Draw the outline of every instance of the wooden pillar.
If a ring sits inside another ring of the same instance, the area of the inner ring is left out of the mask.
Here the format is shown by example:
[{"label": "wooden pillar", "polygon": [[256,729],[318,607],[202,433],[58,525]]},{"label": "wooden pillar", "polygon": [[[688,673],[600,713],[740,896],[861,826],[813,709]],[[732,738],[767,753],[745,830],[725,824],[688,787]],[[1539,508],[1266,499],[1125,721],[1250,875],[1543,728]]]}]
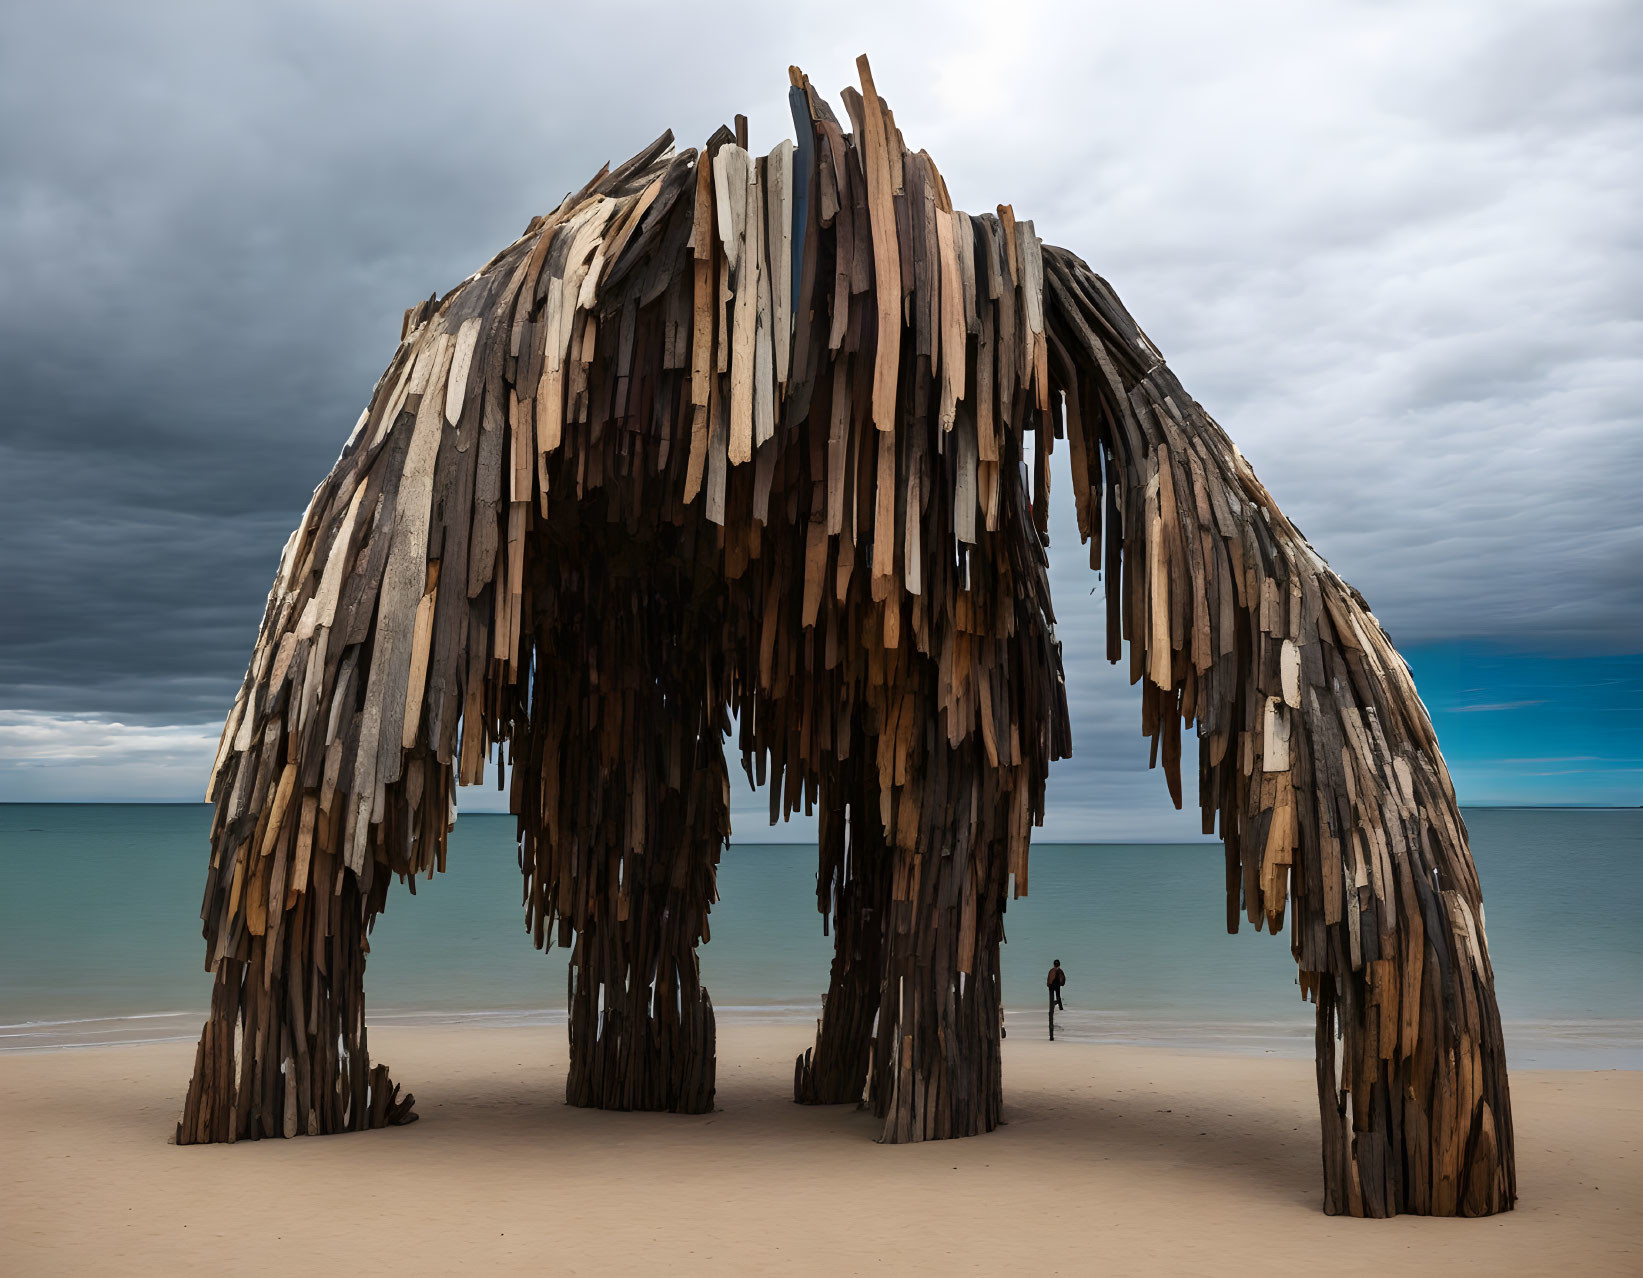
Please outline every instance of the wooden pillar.
[{"label": "wooden pillar", "polygon": [[[641,850],[626,858],[610,843],[594,838],[587,851],[623,863],[621,885],[613,892],[589,894],[586,912],[578,918],[568,974],[570,1063],[565,1096],[568,1104],[605,1109],[711,1112],[715,1087],[715,1022],[711,999],[701,983],[696,945],[705,938],[722,838],[716,831],[704,841],[688,816],[688,809],[722,814],[723,758],[701,760],[718,742],[702,741],[684,746],[697,761],[687,792],[665,791],[654,805],[665,821]],[[633,792],[658,783],[647,773],[605,777],[607,821],[655,797]]]},{"label": "wooden pillar", "polygon": [[1395,956],[1364,961],[1354,970],[1346,953],[1335,954],[1343,978],[1324,973],[1317,978],[1317,1079],[1323,1135],[1324,1207],[1326,1213],[1380,1218],[1401,1214],[1484,1216],[1511,1209],[1516,1197],[1513,1137],[1502,1031],[1478,916],[1460,891],[1438,892],[1416,879],[1425,931]]},{"label": "wooden pillar", "polygon": [[401,1097],[385,1066],[370,1064],[364,1016],[363,976],[368,926],[381,906],[388,876],[379,871],[377,891],[362,892],[355,874],[347,870],[323,910],[314,909],[311,894],[301,894],[293,907],[280,912],[275,927],[260,934],[242,934],[233,952],[217,960],[210,1013],[204,1026],[176,1137],[178,1145],[354,1131],[415,1121],[414,1096]]},{"label": "wooden pillar", "polygon": [[689,586],[635,561],[608,575],[568,572],[545,557],[536,605],[535,670],[522,761],[515,773],[513,803],[519,822],[528,925],[542,946],[550,930],[571,951],[568,978],[570,1060],[565,1099],[572,1105],[623,1110],[711,1111],[715,1085],[715,1029],[712,1002],[701,984],[696,946],[708,936],[707,914],[716,897],[716,865],[729,832],[728,779],[723,752],[722,656],[691,630]]},{"label": "wooden pillar", "polygon": [[885,940],[885,980],[869,1083],[870,1104],[884,1123],[881,1141],[899,1143],[973,1135],[992,1130],[1002,1119],[1000,946],[1008,867],[1004,825],[994,814],[1008,811],[1008,796],[998,805],[971,800],[972,785],[989,794],[1005,775],[972,757],[979,751],[968,745],[959,751],[935,751],[924,782],[919,836],[912,840],[896,839],[892,855],[890,903]]},{"label": "wooden pillar", "polygon": [[[989,936],[978,938],[966,971],[961,969],[946,929],[923,926],[893,930],[888,940],[886,987],[875,1046],[869,1096],[875,1112],[883,1121],[882,1142],[900,1143],[974,1135],[995,1129],[1002,1117],[1001,1012],[999,961],[1001,893],[992,900],[977,899],[973,908],[990,919]],[[932,894],[965,890],[951,881],[966,874],[955,855],[911,855],[897,869],[933,877]]]},{"label": "wooden pillar", "polygon": [[820,867],[818,875],[819,906],[830,917],[835,943],[829,984],[817,1030],[817,1043],[795,1061],[794,1100],[802,1104],[842,1104],[862,1101],[884,981],[883,936],[887,913],[891,857],[881,824],[879,794],[873,777],[860,764],[865,752],[858,747],[842,767],[840,779],[824,789],[819,823]]}]

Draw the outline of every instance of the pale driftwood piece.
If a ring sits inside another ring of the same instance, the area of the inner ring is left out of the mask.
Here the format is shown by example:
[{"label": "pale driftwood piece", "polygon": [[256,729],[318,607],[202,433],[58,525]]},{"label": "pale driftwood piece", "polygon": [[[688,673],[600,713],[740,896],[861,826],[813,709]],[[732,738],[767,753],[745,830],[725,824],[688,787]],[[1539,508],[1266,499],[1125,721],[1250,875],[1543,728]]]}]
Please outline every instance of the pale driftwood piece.
[{"label": "pale driftwood piece", "polygon": [[772,150],[767,159],[768,188],[766,196],[770,286],[772,297],[773,362],[776,386],[784,394],[789,376],[793,330],[793,222],[794,142],[785,139]]},{"label": "pale driftwood piece", "polygon": [[574,194],[453,291],[407,310],[398,350],[287,545],[208,783],[215,814],[201,915],[214,991],[176,1137],[180,1143],[341,1132],[411,1120],[412,1103],[369,1058],[363,994],[365,940],[394,880],[442,870],[457,781],[479,781],[491,756],[517,817],[527,922],[534,944],[569,947],[570,1103],[706,1112],[715,1088],[714,1015],[697,966],[729,826],[722,735],[734,719],[744,768],[768,785],[772,816],[819,811],[818,904],[836,940],[817,1044],[795,1063],[795,1100],[869,1104],[885,1141],[939,1139],[988,1131],[1002,1119],[999,952],[1006,901],[1028,892],[1030,830],[1042,820],[1048,766],[1072,747],[1044,548],[1051,438],[1066,434],[1079,527],[1108,583],[1107,652],[1140,684],[1143,731],[1179,805],[1184,732],[1199,736],[1199,809],[1226,844],[1227,923],[1288,932],[1303,995],[1315,1004],[1326,1211],[1482,1215],[1511,1208],[1516,1191],[1510,1100],[1479,885],[1449,776],[1407,669],[1364,602],[1297,533],[1225,434],[1187,394],[1104,281],[1005,207],[977,219],[955,212],[936,166],[905,146],[863,63],[863,94],[846,93],[851,135],[794,71],[801,140],[756,163],[721,129],[701,152],[670,153],[671,134]]},{"label": "pale driftwood piece", "polygon": [[774,344],[773,263],[771,253],[770,227],[767,218],[767,184],[763,179],[768,170],[767,161],[762,159],[757,162],[749,188],[747,211],[746,269],[754,307],[753,331],[754,335],[752,382],[753,443],[756,450],[771,439],[778,410],[773,348]]},{"label": "pale driftwood piece", "polygon": [[893,184],[885,117],[864,55],[857,61],[862,80],[863,113],[856,132],[863,151],[873,255],[874,288],[878,310],[878,329],[873,375],[873,421],[880,431],[894,431],[900,356],[901,302],[900,247],[892,204]]},{"label": "pale driftwood piece", "polygon": [[937,203],[937,216],[935,222],[940,268],[939,351],[940,391],[939,423],[944,432],[953,429],[958,401],[964,398],[966,387],[967,341],[964,315],[965,305],[965,288],[953,235],[952,210],[943,197]]},{"label": "pale driftwood piece", "polygon": [[444,413],[447,423],[454,426],[459,422],[465,398],[469,375],[482,321],[479,316],[472,316],[463,321],[457,335],[450,373],[448,377],[444,407]]},{"label": "pale driftwood piece", "polygon": [[733,295],[727,334],[730,357],[728,460],[734,466],[751,460],[754,443],[754,365],[756,342],[758,279],[756,247],[749,244],[750,228],[757,235],[757,221],[750,221],[750,209],[757,206],[756,176],[745,149],[726,145],[715,158],[715,177],[719,185],[719,223]]},{"label": "pale driftwood piece", "polygon": [[688,464],[682,499],[688,505],[700,492],[706,464],[709,434],[709,411],[714,331],[716,242],[714,233],[712,165],[710,161],[697,164],[694,202],[692,208],[692,344],[690,397],[692,416]]}]

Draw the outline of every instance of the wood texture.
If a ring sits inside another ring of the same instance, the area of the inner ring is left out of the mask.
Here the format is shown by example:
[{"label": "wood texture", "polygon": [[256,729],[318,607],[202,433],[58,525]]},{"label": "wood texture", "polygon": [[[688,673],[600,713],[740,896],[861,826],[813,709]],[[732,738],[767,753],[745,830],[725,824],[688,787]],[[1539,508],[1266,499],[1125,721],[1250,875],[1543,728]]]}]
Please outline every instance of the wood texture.
[{"label": "wood texture", "polygon": [[1186,393],[1103,280],[1004,206],[979,217],[956,211],[930,157],[909,151],[863,60],[848,132],[795,68],[791,100],[801,140],[752,157],[743,126],[676,154],[669,134],[562,202],[456,289],[407,311],[399,349],[286,549],[209,784],[215,811],[202,917],[215,990],[177,1138],[181,1143],[354,1130],[415,1116],[366,1049],[364,942],[392,884],[442,870],[457,785],[496,776],[517,815],[526,925],[535,944],[570,948],[571,1104],[697,1112],[714,1103],[714,1015],[697,967],[729,824],[724,736],[735,726],[742,767],[769,791],[772,819],[819,809],[818,905],[836,948],[816,1043],[795,1065],[796,1100],[869,1104],[888,1142],[988,1131],[1002,1116],[999,949],[1008,899],[1025,893],[1049,765],[1072,747],[1045,553],[1051,448],[1067,440],[1078,529],[1106,583],[1108,658],[1128,659],[1153,757],[1178,805],[1183,732],[1198,734],[1203,827],[1225,840],[1229,924],[1287,931],[1305,997],[1316,1003],[1326,1211],[1372,1216],[1500,1212],[1515,1200],[1510,1104],[1478,883],[1447,770],[1407,669],[1364,602],[1296,532],[1220,428]]}]

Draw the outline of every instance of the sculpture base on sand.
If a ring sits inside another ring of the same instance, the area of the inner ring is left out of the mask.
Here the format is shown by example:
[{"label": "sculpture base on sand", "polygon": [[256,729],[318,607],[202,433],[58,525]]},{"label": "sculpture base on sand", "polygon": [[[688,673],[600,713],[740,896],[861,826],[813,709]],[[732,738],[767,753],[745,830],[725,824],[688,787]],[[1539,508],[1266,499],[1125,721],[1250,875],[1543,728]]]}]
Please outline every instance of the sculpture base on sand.
[{"label": "sculpture base on sand", "polygon": [[197,1049],[195,1067],[175,1136],[178,1145],[356,1131],[415,1122],[414,1097],[392,1082],[386,1065],[371,1066],[363,1014],[364,906],[353,875],[343,875],[338,893],[329,900],[332,934],[316,929],[309,908],[283,912],[278,929],[243,939],[247,958],[223,958],[217,965],[210,1012]]}]

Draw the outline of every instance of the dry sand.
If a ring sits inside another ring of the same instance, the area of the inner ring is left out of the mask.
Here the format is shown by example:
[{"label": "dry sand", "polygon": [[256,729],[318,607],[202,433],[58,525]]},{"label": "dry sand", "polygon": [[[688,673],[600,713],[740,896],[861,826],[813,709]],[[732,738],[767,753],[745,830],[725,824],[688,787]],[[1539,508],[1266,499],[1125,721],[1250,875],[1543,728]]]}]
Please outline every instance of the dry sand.
[{"label": "dry sand", "polygon": [[1487,1220],[1335,1220],[1320,1213],[1318,1138],[1311,1063],[1030,1041],[1019,1033],[1006,1042],[1007,1126],[979,1139],[899,1147],[875,1145],[872,1119],[847,1107],[801,1109],[788,1101],[793,1058],[811,1032],[804,1024],[721,1025],[718,1113],[695,1117],[579,1111],[563,1106],[564,1029],[380,1029],[372,1048],[417,1095],[421,1121],[407,1128],[327,1138],[181,1148],[166,1143],[191,1063],[191,1045],[167,1044],[0,1056],[0,1271],[8,1275],[140,1273],[715,1273],[1376,1273],[1643,1273],[1643,1072],[1519,1072],[1513,1076],[1521,1201],[1517,1212]]}]

